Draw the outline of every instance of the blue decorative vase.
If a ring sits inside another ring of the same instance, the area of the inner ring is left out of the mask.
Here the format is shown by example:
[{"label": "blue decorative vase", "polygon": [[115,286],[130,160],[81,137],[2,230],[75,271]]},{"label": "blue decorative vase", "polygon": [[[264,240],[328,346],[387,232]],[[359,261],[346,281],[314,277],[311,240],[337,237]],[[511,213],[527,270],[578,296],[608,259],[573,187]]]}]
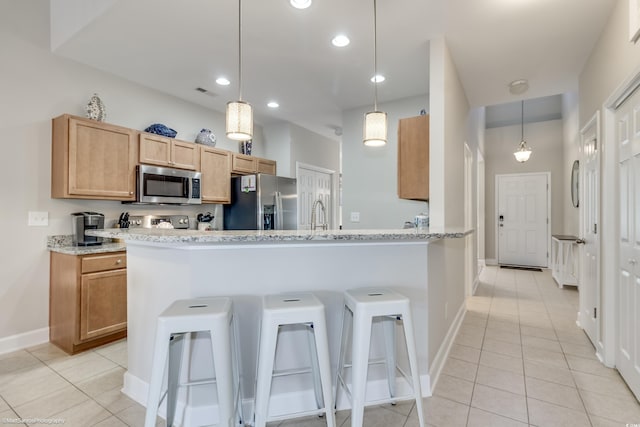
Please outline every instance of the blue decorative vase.
[{"label": "blue decorative vase", "polygon": [[202,129],[196,137],[195,142],[201,144],[210,146],[215,147],[216,143],[216,137],[211,130],[207,129]]},{"label": "blue decorative vase", "polygon": [[250,140],[246,141],[240,142],[240,146],[239,149],[241,154],[251,155],[252,149],[252,140]]}]

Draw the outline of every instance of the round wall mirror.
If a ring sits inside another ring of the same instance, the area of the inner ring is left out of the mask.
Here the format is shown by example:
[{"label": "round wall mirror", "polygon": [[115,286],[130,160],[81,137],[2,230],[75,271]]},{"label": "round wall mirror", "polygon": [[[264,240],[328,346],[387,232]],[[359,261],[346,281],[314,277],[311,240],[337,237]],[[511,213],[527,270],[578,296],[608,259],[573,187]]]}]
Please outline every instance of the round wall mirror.
[{"label": "round wall mirror", "polygon": [[571,175],[571,192],[572,202],[573,206],[577,208],[579,205],[579,161],[575,160],[573,164]]}]

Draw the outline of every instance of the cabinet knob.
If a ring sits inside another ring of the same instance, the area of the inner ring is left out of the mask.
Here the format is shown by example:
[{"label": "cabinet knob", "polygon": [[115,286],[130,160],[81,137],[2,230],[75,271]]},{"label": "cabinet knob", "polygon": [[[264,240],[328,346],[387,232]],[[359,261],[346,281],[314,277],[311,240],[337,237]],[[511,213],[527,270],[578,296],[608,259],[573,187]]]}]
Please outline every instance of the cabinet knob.
[{"label": "cabinet knob", "polygon": [[121,259],[117,259],[116,262],[116,264],[121,264],[122,262],[122,260]]},{"label": "cabinet knob", "polygon": [[130,190],[129,195],[133,195],[133,192],[131,191]]}]

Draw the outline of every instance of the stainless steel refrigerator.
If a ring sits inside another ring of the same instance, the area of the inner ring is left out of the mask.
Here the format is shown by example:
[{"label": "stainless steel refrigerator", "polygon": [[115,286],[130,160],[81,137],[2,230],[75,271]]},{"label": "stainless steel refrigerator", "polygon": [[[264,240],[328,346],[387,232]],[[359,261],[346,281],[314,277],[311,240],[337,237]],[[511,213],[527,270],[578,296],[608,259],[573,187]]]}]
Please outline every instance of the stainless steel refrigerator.
[{"label": "stainless steel refrigerator", "polygon": [[231,187],[231,204],[224,206],[223,226],[225,230],[297,230],[297,190],[296,179],[263,174],[232,178]]}]

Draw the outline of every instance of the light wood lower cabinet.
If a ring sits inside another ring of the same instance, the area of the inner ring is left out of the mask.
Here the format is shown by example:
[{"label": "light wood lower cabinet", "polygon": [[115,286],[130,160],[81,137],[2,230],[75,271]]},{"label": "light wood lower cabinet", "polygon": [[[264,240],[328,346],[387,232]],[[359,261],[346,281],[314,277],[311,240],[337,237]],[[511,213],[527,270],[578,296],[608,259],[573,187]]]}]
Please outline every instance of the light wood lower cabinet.
[{"label": "light wood lower cabinet", "polygon": [[73,255],[51,252],[50,275],[50,341],[71,355],[127,336],[127,285],[126,252],[85,255]]}]

